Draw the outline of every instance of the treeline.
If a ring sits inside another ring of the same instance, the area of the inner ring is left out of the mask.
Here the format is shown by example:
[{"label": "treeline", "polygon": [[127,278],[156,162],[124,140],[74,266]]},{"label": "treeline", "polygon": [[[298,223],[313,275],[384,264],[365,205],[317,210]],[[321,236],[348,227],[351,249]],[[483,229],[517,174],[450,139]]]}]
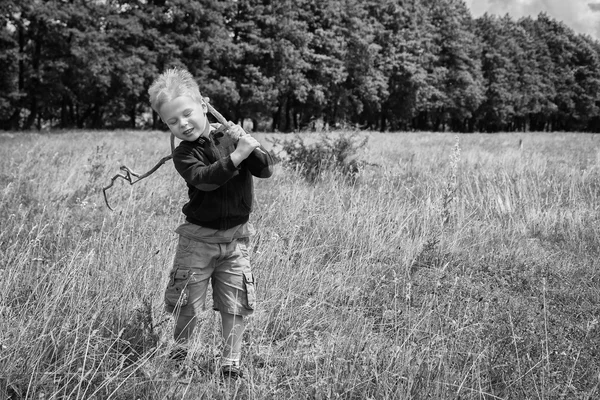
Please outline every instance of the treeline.
[{"label": "treeline", "polygon": [[579,34],[545,14],[519,20],[488,15],[473,19],[463,0],[2,0],[0,7],[0,129],[158,127],[159,122],[148,106],[147,89],[153,79],[168,66],[185,66],[197,77],[204,94],[228,118],[237,122],[247,118],[264,129],[286,131],[308,129],[319,123],[335,126],[358,126],[363,129],[481,131],[485,132],[537,130],[600,131],[600,43],[590,37]]}]

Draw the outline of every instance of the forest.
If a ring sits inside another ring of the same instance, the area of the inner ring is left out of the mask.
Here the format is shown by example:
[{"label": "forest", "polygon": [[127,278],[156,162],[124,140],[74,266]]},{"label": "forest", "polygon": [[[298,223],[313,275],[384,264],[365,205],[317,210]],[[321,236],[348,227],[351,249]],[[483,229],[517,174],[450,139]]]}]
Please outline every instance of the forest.
[{"label": "forest", "polygon": [[12,131],[58,129],[160,129],[162,123],[149,107],[147,89],[155,77],[168,67],[186,67],[197,79],[203,93],[231,121],[252,120],[254,128],[275,133],[330,128],[351,128],[386,131],[506,132],[519,131],[559,131],[600,132],[600,42],[591,36],[579,34],[546,14],[518,19],[487,14],[474,19],[463,0],[7,0],[0,2],[0,129]]}]

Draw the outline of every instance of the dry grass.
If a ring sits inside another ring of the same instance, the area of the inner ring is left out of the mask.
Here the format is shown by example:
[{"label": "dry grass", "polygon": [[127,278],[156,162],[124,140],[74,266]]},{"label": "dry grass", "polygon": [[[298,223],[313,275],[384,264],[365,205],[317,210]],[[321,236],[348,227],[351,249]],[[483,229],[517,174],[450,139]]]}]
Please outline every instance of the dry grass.
[{"label": "dry grass", "polygon": [[[252,219],[259,233],[253,240],[253,264],[259,283],[260,305],[245,336],[245,384],[225,388],[211,373],[188,385],[173,382],[165,368],[172,322],[162,311],[162,295],[176,240],[173,230],[181,220],[180,207],[187,194],[170,161],[153,176],[133,186],[118,183],[110,193],[117,212],[106,210],[100,189],[123,163],[143,172],[170,150],[166,134],[155,132],[69,132],[51,135],[20,134],[0,136],[0,396],[34,399],[157,399],[170,398],[313,399],[592,399],[600,396],[599,272],[597,262],[600,251],[599,197],[600,179],[600,140],[588,134],[460,135],[418,133],[372,134],[365,155],[376,165],[366,168],[354,186],[331,174],[315,185],[308,184],[296,173],[279,167],[273,179],[255,182],[258,199]],[[219,350],[216,315],[207,311],[194,345],[194,357],[210,366]]]}]

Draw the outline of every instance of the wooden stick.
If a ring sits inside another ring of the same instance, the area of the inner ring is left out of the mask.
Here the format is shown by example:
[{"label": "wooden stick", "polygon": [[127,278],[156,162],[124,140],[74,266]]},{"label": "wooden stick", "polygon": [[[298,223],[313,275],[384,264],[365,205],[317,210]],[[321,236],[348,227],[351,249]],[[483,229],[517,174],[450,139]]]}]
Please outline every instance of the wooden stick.
[{"label": "wooden stick", "polygon": [[[222,114],[219,113],[209,102],[207,98],[204,99],[204,100],[208,110],[216,119],[217,121],[223,125],[228,126],[229,126],[229,123],[226,118],[224,118]],[[266,155],[266,154],[263,150],[259,148],[255,148],[254,151],[258,151],[260,153],[264,155]]]}]

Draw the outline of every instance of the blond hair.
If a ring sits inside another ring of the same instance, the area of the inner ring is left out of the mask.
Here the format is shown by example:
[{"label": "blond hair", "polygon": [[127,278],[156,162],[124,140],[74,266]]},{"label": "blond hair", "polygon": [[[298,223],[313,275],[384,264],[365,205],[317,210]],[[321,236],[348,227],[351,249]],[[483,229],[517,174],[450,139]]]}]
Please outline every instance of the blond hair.
[{"label": "blond hair", "polygon": [[165,71],[155,79],[148,91],[150,100],[150,104],[153,110],[159,112],[160,107],[167,102],[171,101],[176,98],[182,96],[188,96],[199,102],[204,102],[197,83],[189,72],[183,69],[173,68]]}]

